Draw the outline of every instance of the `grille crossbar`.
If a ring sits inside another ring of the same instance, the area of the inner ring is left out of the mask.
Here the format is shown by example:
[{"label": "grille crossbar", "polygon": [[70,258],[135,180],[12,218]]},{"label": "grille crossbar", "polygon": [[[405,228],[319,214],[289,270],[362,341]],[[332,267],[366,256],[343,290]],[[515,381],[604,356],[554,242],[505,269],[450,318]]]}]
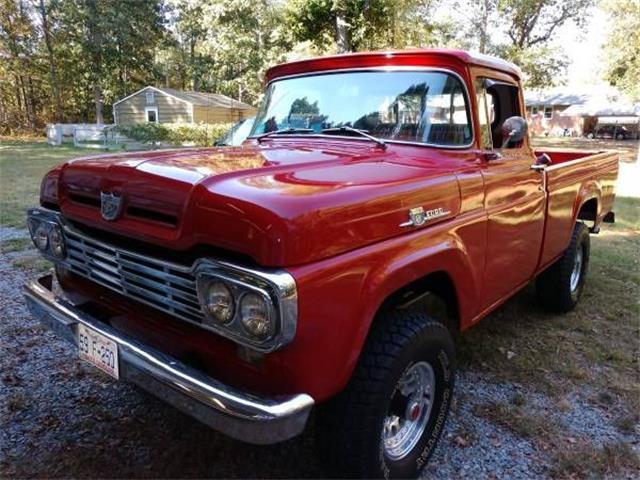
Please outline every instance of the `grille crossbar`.
[{"label": "grille crossbar", "polygon": [[69,270],[114,291],[182,319],[202,326],[203,313],[198,300],[195,277],[190,268],[158,260],[121,249],[92,239],[70,229],[65,229],[67,256],[64,263]]}]

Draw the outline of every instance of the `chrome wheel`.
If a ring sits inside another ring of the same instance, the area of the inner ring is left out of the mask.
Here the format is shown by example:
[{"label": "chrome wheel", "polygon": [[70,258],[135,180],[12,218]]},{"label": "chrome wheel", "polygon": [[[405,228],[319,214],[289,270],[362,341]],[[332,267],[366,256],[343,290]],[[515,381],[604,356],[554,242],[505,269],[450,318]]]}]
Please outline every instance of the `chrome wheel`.
[{"label": "chrome wheel", "polygon": [[394,392],[389,409],[383,423],[382,439],[385,455],[392,460],[399,460],[405,457],[413,450],[425,431],[432,409],[435,390],[435,377],[433,369],[429,363],[422,361],[410,366],[401,377]]},{"label": "chrome wheel", "polygon": [[583,258],[583,249],[582,245],[578,245],[577,248],[574,260],[574,263],[570,279],[570,286],[571,292],[575,292],[578,287],[580,280],[582,272]]}]

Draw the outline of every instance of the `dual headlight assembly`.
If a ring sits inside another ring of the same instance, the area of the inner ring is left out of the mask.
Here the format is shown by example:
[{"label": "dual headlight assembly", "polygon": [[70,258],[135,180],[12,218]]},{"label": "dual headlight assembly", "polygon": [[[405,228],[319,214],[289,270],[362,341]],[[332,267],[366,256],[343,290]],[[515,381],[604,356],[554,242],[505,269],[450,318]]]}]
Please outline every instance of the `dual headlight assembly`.
[{"label": "dual headlight assembly", "polygon": [[[291,275],[281,270],[255,270],[212,259],[201,259],[196,261],[191,270],[196,280],[197,294],[203,314],[202,322],[204,326],[238,343],[261,352],[271,352],[289,343],[294,338],[297,321],[297,291],[295,281]],[[64,231],[56,216],[37,209],[29,210],[28,225],[33,243],[43,255],[55,261],[64,262],[67,254]]]},{"label": "dual headlight assembly", "polygon": [[212,261],[204,259],[196,263],[195,269],[197,282],[198,297],[205,317],[202,323],[226,336],[254,349],[265,352],[274,350],[290,342],[295,334],[297,315],[297,299],[295,281],[287,272],[278,271],[269,273],[247,269],[221,262]]},{"label": "dual headlight assembly", "polygon": [[268,296],[268,292],[257,289],[251,285],[238,283],[227,278],[211,277],[201,274],[197,279],[198,293],[202,309],[205,315],[204,323],[212,327],[231,329],[236,333],[258,341],[262,341],[272,337],[275,332],[277,315],[272,299]]},{"label": "dual headlight assembly", "polygon": [[61,260],[65,258],[66,254],[65,237],[59,224],[47,220],[30,217],[28,220],[28,228],[33,242],[37,249],[45,255]]}]

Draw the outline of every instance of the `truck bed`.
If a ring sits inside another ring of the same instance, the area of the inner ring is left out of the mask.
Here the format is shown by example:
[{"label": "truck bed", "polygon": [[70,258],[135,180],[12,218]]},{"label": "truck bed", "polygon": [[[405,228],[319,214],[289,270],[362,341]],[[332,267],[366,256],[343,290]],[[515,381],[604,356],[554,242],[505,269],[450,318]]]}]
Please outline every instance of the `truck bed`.
[{"label": "truck bed", "polygon": [[549,149],[535,150],[536,157],[546,153],[551,159],[552,163],[544,168],[542,173],[545,177],[545,187],[547,194],[547,218],[545,228],[544,242],[540,262],[541,267],[548,265],[562,253],[569,243],[573,229],[573,224],[578,218],[593,223],[592,228],[597,227],[608,213],[612,211],[615,194],[615,185],[617,180],[619,155],[616,151],[592,151]]}]

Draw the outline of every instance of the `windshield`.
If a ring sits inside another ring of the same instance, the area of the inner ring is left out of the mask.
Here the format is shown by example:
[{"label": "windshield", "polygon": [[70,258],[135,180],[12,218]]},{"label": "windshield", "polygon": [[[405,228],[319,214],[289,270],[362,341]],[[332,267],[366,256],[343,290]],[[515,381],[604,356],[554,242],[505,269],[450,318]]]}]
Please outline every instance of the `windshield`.
[{"label": "windshield", "polygon": [[314,134],[326,129],[346,126],[358,129],[382,139],[416,142],[442,146],[467,146],[473,141],[468,101],[462,82],[456,77],[445,72],[427,71],[363,71],[357,72],[322,74],[278,80],[270,83],[250,136],[258,135],[283,129],[312,129]]},{"label": "windshield", "polygon": [[250,133],[255,117],[249,117],[237,123],[222,137],[216,142],[217,145],[236,146],[241,145]]}]

